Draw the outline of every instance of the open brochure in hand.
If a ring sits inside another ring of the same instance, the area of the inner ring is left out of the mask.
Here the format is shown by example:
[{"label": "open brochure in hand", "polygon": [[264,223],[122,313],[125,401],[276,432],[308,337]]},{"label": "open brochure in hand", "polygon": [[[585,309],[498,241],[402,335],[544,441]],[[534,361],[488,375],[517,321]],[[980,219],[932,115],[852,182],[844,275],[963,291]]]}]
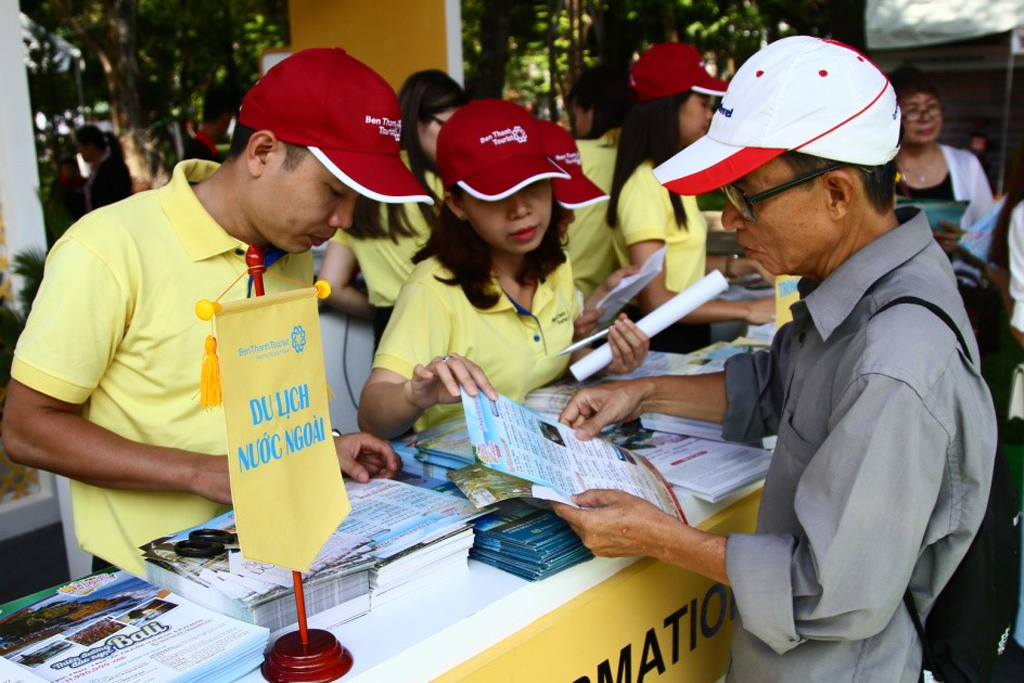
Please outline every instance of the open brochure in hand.
[{"label": "open brochure in hand", "polygon": [[108,571],[91,576],[0,606],[0,654],[6,661],[0,663],[0,680],[53,681],[97,680],[111,683],[128,682],[231,681],[261,665],[269,634],[268,629],[235,620],[199,606],[124,571]]},{"label": "open brochure in hand", "polygon": [[480,391],[474,398],[463,392],[462,400],[469,432],[477,459],[486,466],[531,482],[532,497],[575,505],[570,497],[590,489],[618,489],[645,499],[672,516],[684,520],[683,513],[671,489],[655,468],[644,458],[600,439],[580,441],[571,428],[544,417],[504,396],[493,402]]}]

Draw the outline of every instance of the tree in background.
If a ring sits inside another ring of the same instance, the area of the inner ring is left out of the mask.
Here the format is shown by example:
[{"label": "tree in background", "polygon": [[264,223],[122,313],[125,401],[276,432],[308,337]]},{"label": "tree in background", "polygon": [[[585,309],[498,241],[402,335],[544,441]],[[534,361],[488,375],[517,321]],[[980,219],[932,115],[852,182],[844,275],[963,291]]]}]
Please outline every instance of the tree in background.
[{"label": "tree in background", "polygon": [[73,149],[66,137],[81,120],[108,120],[122,145],[131,174],[140,184],[156,186],[165,181],[175,156],[173,129],[181,130],[181,123],[196,118],[202,93],[212,84],[222,85],[237,95],[248,89],[258,77],[259,58],[264,50],[288,44],[287,0],[224,0],[220,2],[149,0],[21,0],[22,11],[44,29],[81,48],[84,54],[83,88],[84,110],[78,119],[76,89],[68,74],[42,68],[28,74],[33,109],[44,124],[37,140],[43,178],[53,177],[59,157]]},{"label": "tree in background", "polygon": [[539,113],[557,119],[568,91],[584,69],[599,62],[628,67],[639,53],[654,43],[678,39],[692,44],[705,53],[720,76],[729,77],[742,62],[768,42],[793,33],[833,37],[864,50],[864,0],[602,0],[535,0],[513,3],[508,0],[463,0],[463,45],[467,91],[477,97],[506,97],[535,106]]}]

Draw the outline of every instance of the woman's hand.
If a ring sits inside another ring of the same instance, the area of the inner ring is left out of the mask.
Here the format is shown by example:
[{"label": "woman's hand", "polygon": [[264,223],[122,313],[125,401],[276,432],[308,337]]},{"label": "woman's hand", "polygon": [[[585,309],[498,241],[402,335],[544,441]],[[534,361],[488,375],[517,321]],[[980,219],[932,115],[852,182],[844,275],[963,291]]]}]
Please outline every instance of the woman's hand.
[{"label": "woman's hand", "polygon": [[763,297],[741,303],[745,304],[744,311],[744,319],[751,324],[758,325],[770,322],[775,319],[776,309],[776,302],[774,297]]},{"label": "woman's hand", "polygon": [[959,250],[960,246],[960,239],[964,231],[954,224],[948,221],[943,220],[938,223],[942,229],[933,233],[934,237],[946,254],[951,254]]},{"label": "woman's hand", "polygon": [[460,401],[460,386],[471,396],[476,396],[479,388],[492,400],[497,400],[498,396],[482,369],[470,360],[455,354],[449,354],[443,357],[436,357],[425,367],[418,364],[414,369],[412,378],[407,382],[407,398],[421,411],[438,404],[451,404]]},{"label": "woman's hand", "polygon": [[604,309],[597,308],[595,309],[586,309],[581,312],[573,322],[574,327],[572,341],[576,342],[586,338],[592,335],[598,331],[598,322]]},{"label": "woman's hand", "polygon": [[619,374],[631,372],[639,367],[643,362],[649,352],[650,338],[623,313],[619,317],[611,326],[608,337],[608,343],[612,353],[612,363],[608,366],[607,371],[612,374]]}]

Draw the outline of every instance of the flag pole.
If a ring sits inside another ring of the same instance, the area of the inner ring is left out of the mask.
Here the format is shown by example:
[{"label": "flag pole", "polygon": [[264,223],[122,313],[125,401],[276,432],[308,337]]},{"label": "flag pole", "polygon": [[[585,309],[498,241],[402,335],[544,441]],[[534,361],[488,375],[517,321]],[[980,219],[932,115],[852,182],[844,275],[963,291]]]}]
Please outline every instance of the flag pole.
[{"label": "flag pole", "polygon": [[[265,679],[274,683],[295,683],[301,681],[307,683],[329,682],[338,679],[351,669],[353,662],[351,654],[330,632],[320,629],[308,629],[301,572],[293,570],[292,574],[299,632],[290,632],[280,637],[266,656],[261,671]],[[250,245],[244,257],[252,280],[252,292],[257,297],[265,295],[263,274],[266,270],[264,252],[258,245]]]}]

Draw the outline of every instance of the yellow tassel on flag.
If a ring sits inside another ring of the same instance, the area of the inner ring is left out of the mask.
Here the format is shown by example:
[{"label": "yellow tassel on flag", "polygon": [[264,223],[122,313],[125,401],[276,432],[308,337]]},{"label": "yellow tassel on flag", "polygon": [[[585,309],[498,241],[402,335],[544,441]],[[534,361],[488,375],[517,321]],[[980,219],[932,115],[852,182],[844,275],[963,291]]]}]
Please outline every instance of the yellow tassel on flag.
[{"label": "yellow tassel on flag", "polygon": [[217,354],[217,342],[215,336],[209,335],[205,341],[205,351],[202,364],[200,386],[200,405],[202,409],[209,410],[222,404],[222,398],[221,379],[219,361]]}]

